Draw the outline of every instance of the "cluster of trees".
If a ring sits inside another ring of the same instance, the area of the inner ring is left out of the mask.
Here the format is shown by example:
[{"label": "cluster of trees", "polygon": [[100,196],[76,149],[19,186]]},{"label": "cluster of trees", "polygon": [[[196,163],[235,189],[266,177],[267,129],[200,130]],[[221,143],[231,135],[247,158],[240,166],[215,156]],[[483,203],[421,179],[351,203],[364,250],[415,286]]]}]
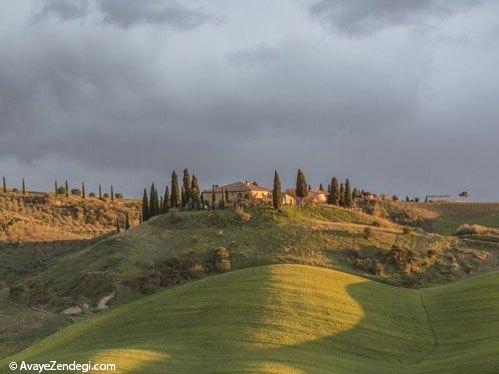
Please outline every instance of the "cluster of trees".
[{"label": "cluster of trees", "polygon": [[168,212],[171,209],[181,209],[185,210],[194,209],[201,209],[203,202],[197,178],[193,173],[192,177],[188,169],[183,170],[182,186],[179,186],[178,176],[175,170],[171,174],[170,186],[165,186],[164,194],[160,196],[156,188],[154,183],[152,183],[148,194],[146,189],[144,189],[143,196],[142,211],[141,220],[145,221],[152,217]]},{"label": "cluster of trees", "polygon": [[[68,198],[69,194],[76,196],[81,196],[84,200],[87,196],[84,182],[81,183],[81,189],[75,188],[70,189],[69,185],[67,180],[65,180],[65,184],[63,186],[59,186],[57,179],[54,183],[54,192],[56,196],[64,195]],[[118,192],[119,193],[114,193],[114,187],[112,184],[110,187],[110,193],[102,193],[102,187],[100,184],[98,187],[98,198],[102,200],[102,199],[106,199],[110,198],[112,202],[116,198],[118,199],[123,198],[123,194]],[[97,197],[96,193],[91,192],[87,195],[90,197]]]},{"label": "cluster of trees", "polygon": [[329,186],[328,184],[327,202],[328,204],[340,206],[345,207],[352,207],[356,199],[359,194],[358,190],[355,188],[352,190],[350,182],[348,178],[345,181],[345,183],[341,182],[339,183],[337,177],[332,177]]}]

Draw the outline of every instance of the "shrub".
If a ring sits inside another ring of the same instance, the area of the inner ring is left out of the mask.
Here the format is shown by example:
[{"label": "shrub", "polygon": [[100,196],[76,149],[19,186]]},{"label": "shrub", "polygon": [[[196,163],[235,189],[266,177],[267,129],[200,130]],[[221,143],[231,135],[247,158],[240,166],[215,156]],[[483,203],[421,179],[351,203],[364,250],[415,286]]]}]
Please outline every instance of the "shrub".
[{"label": "shrub", "polygon": [[96,197],[96,194],[94,192],[90,192],[89,195],[89,197]]},{"label": "shrub", "polygon": [[17,193],[20,191],[16,188],[14,188],[13,187],[12,192]]},{"label": "shrub", "polygon": [[61,195],[66,194],[66,188],[63,186],[61,186],[57,188],[57,193]]},{"label": "shrub", "polygon": [[207,263],[211,269],[211,270],[219,272],[224,272],[230,270],[230,262],[229,253],[227,249],[223,247],[218,247],[220,248],[215,249],[210,252],[208,256]]},{"label": "shrub", "polygon": [[411,233],[411,229],[408,227],[403,227],[403,234],[406,235],[410,234]]},{"label": "shrub", "polygon": [[124,197],[122,193],[116,193],[114,194],[115,198],[120,199],[122,199]]},{"label": "shrub", "polygon": [[104,193],[103,196],[104,199],[108,199],[110,197],[109,193]]},{"label": "shrub", "polygon": [[73,195],[77,195],[77,196],[81,195],[81,193],[80,189],[78,189],[74,188],[76,189],[71,189],[71,194]]}]

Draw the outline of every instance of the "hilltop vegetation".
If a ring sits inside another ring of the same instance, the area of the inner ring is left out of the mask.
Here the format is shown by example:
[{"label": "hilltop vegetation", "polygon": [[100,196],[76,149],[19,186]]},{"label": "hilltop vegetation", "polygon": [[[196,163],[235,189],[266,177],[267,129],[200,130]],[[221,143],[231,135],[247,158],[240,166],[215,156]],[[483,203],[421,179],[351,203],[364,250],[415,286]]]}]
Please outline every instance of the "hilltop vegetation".
[{"label": "hilltop vegetation", "polygon": [[340,272],[314,267],[295,265],[278,265],[252,268],[208,278],[166,290],[79,322],[56,333],[18,354],[0,362],[1,371],[11,361],[43,362],[48,357],[59,362],[114,362],[118,372],[269,372],[354,373],[377,372],[470,372],[493,373],[499,364],[499,347],[497,343],[499,327],[499,276],[498,272],[423,291],[392,287]]},{"label": "hilltop vegetation", "polygon": [[99,300],[109,294],[116,295],[113,303],[122,303],[163,286],[168,286],[203,277],[219,270],[213,266],[210,256],[221,247],[229,253],[232,270],[271,264],[305,264],[338,269],[372,278],[390,284],[418,287],[447,282],[461,278],[467,275],[494,269],[497,261],[497,243],[473,243],[453,237],[444,237],[417,230],[408,230],[385,220],[356,211],[335,207],[301,207],[285,206],[281,212],[265,207],[201,211],[176,212],[160,215],[133,229],[100,241],[86,249],[76,250],[57,258],[50,266],[40,271],[12,275],[3,291],[4,295],[12,300],[57,311],[76,306],[86,311],[94,310]]},{"label": "hilltop vegetation", "polygon": [[116,229],[116,223],[117,219],[124,221],[127,212],[133,225],[137,224],[139,220],[140,202],[135,200],[123,199],[101,199],[87,196],[84,200],[79,196],[67,196],[44,193],[32,193],[28,191],[26,195],[10,191],[6,193],[0,192],[0,242],[37,242],[88,239],[107,233]]}]

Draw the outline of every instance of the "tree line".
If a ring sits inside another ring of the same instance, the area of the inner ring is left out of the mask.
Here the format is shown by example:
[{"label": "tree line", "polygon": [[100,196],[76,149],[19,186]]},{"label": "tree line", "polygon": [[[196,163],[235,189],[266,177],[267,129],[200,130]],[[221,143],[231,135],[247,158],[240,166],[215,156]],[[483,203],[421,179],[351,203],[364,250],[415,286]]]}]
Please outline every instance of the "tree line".
[{"label": "tree line", "polygon": [[154,183],[152,183],[148,193],[147,188],[144,188],[142,202],[142,209],[141,220],[146,221],[151,218],[160,214],[166,213],[171,209],[201,209],[203,205],[202,197],[197,178],[193,173],[192,177],[188,169],[183,169],[182,185],[180,186],[177,174],[175,170],[171,173],[170,184],[165,186],[164,193],[160,195]]}]

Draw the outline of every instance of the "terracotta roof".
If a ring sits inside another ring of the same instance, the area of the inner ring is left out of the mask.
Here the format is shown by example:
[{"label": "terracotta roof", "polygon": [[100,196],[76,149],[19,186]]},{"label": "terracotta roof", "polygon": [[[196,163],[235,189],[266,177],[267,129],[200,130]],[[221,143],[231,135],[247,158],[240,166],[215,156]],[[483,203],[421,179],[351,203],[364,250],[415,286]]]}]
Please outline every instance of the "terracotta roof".
[{"label": "terracotta roof", "polygon": [[[255,185],[251,182],[247,181],[245,182],[237,182],[222,186],[216,186],[215,188],[215,192],[222,192],[222,190],[226,190],[229,192],[238,192],[261,191],[271,191],[271,190],[265,187]],[[202,191],[204,192],[202,193],[208,193],[212,192],[212,189],[206,189]]]}]

